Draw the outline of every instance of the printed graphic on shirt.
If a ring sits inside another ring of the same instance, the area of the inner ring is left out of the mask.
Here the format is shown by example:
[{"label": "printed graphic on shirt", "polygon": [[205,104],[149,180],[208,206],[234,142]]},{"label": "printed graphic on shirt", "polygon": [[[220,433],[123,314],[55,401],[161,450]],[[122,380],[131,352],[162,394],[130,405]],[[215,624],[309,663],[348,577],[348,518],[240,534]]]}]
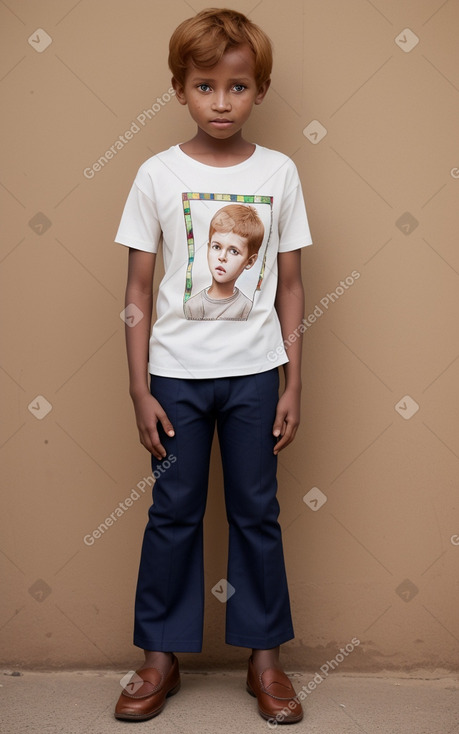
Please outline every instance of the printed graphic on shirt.
[{"label": "printed graphic on shirt", "polygon": [[182,194],[187,241],[188,259],[183,304],[185,317],[189,320],[247,320],[252,309],[256,292],[261,290],[272,226],[273,197],[265,196],[187,192]]}]

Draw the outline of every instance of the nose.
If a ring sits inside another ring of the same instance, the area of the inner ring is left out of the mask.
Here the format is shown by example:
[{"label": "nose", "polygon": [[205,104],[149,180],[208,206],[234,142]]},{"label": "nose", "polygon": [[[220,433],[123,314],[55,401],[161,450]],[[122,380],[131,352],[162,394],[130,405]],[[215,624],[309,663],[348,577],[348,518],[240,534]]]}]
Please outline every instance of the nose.
[{"label": "nose", "polygon": [[223,250],[221,250],[218,257],[219,261],[223,262],[227,260],[226,252]]},{"label": "nose", "polygon": [[225,90],[221,90],[216,92],[214,98],[212,106],[214,110],[219,112],[228,111],[231,109],[231,104]]}]

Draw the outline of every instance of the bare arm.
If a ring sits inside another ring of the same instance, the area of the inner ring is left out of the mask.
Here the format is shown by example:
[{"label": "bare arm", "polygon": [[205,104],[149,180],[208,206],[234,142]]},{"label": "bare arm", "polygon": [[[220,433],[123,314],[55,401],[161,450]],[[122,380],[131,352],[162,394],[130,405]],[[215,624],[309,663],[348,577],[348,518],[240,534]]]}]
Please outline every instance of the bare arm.
[{"label": "bare arm", "polygon": [[126,321],[125,335],[129,373],[129,387],[130,395],[133,401],[140,441],[156,458],[160,459],[166,457],[166,451],[160,441],[157,429],[157,421],[160,421],[164,429],[170,436],[174,435],[173,427],[158,401],[151,395],[148,382],[148,357],[152,306],[153,302],[152,285],[156,258],[155,254],[129,248],[129,257],[128,274],[125,298],[125,306],[133,304],[139,309],[142,314],[138,321],[134,319],[135,326]]},{"label": "bare arm", "polygon": [[284,365],[285,381],[285,389],[278,402],[276,417],[273,427],[273,434],[280,437],[274,449],[276,455],[294,439],[300,421],[301,365],[302,335],[298,330],[304,315],[304,293],[301,275],[301,248],[288,252],[278,254],[278,284],[275,305],[280,322],[283,341],[288,339],[289,335],[293,335],[292,340],[288,342],[288,354],[289,362]]}]

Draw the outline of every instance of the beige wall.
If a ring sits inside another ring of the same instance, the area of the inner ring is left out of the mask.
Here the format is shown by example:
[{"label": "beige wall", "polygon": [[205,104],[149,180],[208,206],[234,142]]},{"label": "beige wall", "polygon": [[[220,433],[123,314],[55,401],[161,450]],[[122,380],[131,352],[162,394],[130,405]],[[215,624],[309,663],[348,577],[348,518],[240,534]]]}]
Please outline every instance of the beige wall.
[{"label": "beige wall", "polygon": [[[302,177],[314,243],[303,255],[307,324],[304,349],[303,421],[294,444],[280,456],[279,496],[296,637],[283,648],[285,664],[317,670],[356,637],[361,643],[341,661],[340,670],[457,668],[459,643],[457,574],[459,553],[457,390],[458,372],[457,310],[458,300],[459,84],[457,42],[459,7],[455,0],[304,0],[238,0],[232,4],[263,26],[273,39],[276,53],[272,90],[247,127],[247,137],[292,156]],[[128,392],[122,319],[127,250],[112,243],[126,196],[138,166],[151,155],[192,135],[193,125],[175,99],[165,102],[171,78],[166,64],[168,38],[177,24],[192,13],[189,2],[9,1],[0,3],[2,124],[2,258],[0,268],[3,324],[0,379],[2,391],[1,461],[3,489],[0,552],[3,592],[0,598],[1,660],[9,666],[132,667],[142,656],[132,645],[133,599],[141,541],[150,495],[145,491],[92,546],[83,541],[150,473],[149,454],[139,445]],[[243,665],[248,651],[224,645],[224,605],[210,591],[225,574],[227,534],[217,451],[213,458],[206,525],[206,629],[203,655],[181,655],[184,666]],[[91,179],[85,173],[135,122],[139,129]],[[141,124],[143,113],[157,103],[155,116]],[[203,0],[194,0],[195,11],[207,6]]]}]

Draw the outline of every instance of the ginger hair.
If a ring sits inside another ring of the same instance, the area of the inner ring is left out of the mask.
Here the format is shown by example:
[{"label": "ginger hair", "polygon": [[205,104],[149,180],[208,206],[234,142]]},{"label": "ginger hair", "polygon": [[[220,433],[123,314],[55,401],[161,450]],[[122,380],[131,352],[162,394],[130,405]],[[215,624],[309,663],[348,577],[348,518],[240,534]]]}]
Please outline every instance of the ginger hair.
[{"label": "ginger hair", "polygon": [[241,45],[248,45],[254,54],[256,84],[260,88],[270,77],[272,66],[272,47],[270,39],[260,28],[240,12],[228,9],[210,8],[200,12],[195,16],[184,21],[177,27],[170,39],[168,64],[173,76],[180,85],[184,86],[189,63],[199,68],[212,68],[219,62],[226,51]]},{"label": "ginger hair", "polygon": [[226,233],[233,232],[237,235],[247,240],[248,252],[249,257],[258,253],[262,243],[264,235],[264,226],[255,208],[251,206],[236,204],[232,204],[221,208],[215,214],[210,222],[209,233],[209,246],[214,232]]}]

